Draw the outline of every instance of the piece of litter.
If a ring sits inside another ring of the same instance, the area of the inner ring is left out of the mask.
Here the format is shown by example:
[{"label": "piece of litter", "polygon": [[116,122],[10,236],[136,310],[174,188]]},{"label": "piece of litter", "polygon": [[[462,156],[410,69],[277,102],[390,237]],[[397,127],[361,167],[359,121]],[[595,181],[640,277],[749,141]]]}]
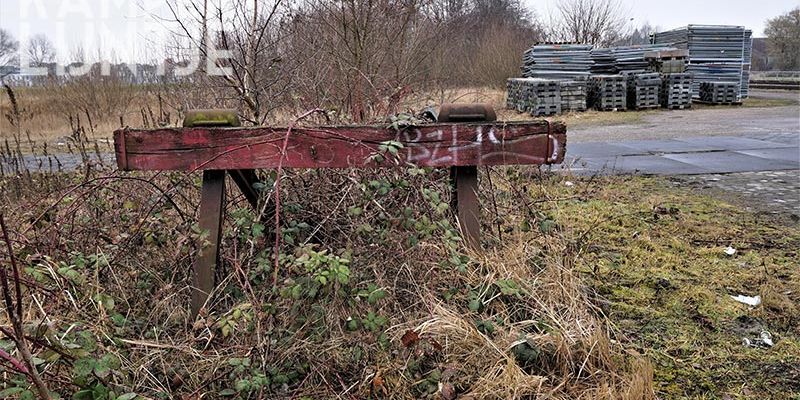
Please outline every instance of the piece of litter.
[{"label": "piece of litter", "polygon": [[774,343],[772,339],[771,333],[767,331],[762,331],[760,335],[762,343],[770,347],[774,346]]},{"label": "piece of litter", "polygon": [[752,339],[745,337],[742,338],[742,345],[748,347],[752,347],[769,348],[774,346],[774,341],[773,341],[771,333],[763,329],[760,334],[759,338],[752,338]]},{"label": "piece of litter", "polygon": [[564,186],[570,187],[574,186],[574,183],[570,181],[566,181],[564,184],[566,185]]},{"label": "piece of litter", "polygon": [[730,256],[734,255],[737,251],[735,248],[728,246],[725,250],[725,254],[729,255]]},{"label": "piece of litter", "polygon": [[761,303],[761,299],[760,295],[754,296],[755,297],[751,296],[740,295],[738,296],[729,296],[735,301],[755,307]]}]

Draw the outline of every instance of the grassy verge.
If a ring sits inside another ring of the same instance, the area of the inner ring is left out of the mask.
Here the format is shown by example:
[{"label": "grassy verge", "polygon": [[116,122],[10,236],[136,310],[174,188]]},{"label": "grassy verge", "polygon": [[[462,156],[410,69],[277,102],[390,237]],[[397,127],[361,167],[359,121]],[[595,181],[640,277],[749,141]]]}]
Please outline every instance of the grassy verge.
[{"label": "grassy verge", "polygon": [[[800,276],[799,266],[800,231],[795,228],[776,225],[716,199],[675,188],[664,180],[639,178],[620,178],[593,184],[601,189],[583,201],[566,201],[553,208],[556,218],[566,229],[582,232],[587,244],[578,264],[586,280],[604,301],[604,309],[618,330],[634,348],[654,363],[656,392],[663,398],[791,399],[800,396]],[[741,295],[761,295],[762,304],[753,308],[734,301],[730,296]],[[775,343],[774,347],[742,344],[745,339],[756,344],[762,332],[769,332]],[[566,197],[572,190],[560,186],[559,194]],[[724,252],[729,245],[737,250],[733,256]]]},{"label": "grassy verge", "polygon": [[[747,107],[778,107],[787,106],[798,105],[798,100],[775,98],[752,98],[752,97],[744,100],[742,106]],[[797,96],[800,97],[800,94]]]}]

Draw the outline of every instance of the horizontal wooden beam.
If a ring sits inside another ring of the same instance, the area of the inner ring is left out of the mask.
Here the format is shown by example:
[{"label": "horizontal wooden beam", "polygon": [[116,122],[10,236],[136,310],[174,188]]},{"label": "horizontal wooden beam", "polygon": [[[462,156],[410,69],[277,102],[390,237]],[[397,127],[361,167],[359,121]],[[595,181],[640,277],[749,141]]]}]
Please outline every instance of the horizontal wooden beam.
[{"label": "horizontal wooden beam", "polygon": [[[292,129],[287,139],[288,128],[215,128],[209,127],[169,128],[146,130],[122,129],[114,133],[115,148],[118,165],[121,170],[223,170],[276,168],[281,162],[284,168],[347,168],[382,167],[408,163],[420,166],[436,167],[477,165],[554,164],[563,162],[566,148],[566,127],[560,122],[530,121],[526,122],[507,122],[432,124],[398,129],[374,126],[297,127]],[[402,145],[396,155],[381,150],[381,145],[390,141],[398,142]],[[284,140],[288,140],[285,155],[281,154]],[[377,153],[385,158],[380,162]]]}]

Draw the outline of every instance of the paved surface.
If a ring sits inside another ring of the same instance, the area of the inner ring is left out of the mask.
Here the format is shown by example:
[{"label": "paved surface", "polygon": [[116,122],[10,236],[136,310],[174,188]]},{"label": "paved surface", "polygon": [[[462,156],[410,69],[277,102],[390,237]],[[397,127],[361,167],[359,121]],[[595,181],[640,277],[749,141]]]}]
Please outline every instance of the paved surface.
[{"label": "paved surface", "polygon": [[[569,128],[569,143],[600,142],[623,140],[644,140],[707,136],[741,136],[771,134],[800,133],[800,105],[773,107],[726,107],[722,108],[706,107],[684,110],[660,110],[643,114],[640,121],[616,125],[596,126],[577,126]],[[800,92],[778,91],[753,91],[753,98],[792,100],[800,102]]]},{"label": "paved surface", "polygon": [[663,175],[689,175],[788,170],[800,170],[800,128],[798,132],[742,136],[685,137],[669,139],[571,143],[568,147],[567,164],[574,173],[633,173]]},{"label": "paved surface", "polygon": [[756,212],[763,212],[788,217],[789,222],[800,223],[800,170],[789,170],[787,171],[771,171],[683,176],[671,178],[678,185],[682,185],[706,191],[713,195],[718,196]]}]

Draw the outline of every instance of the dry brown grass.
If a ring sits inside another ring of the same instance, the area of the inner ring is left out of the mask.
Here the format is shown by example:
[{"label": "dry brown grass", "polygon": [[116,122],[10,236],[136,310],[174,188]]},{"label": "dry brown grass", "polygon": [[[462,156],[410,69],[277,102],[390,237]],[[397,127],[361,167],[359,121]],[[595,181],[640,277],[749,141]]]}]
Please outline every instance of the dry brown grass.
[{"label": "dry brown grass", "polygon": [[[149,121],[151,112],[159,108],[158,99],[148,92],[146,88],[130,89],[138,92],[133,95],[133,102],[123,107],[117,108],[113,111],[93,115],[88,114],[74,103],[64,99],[71,94],[56,87],[13,88],[19,105],[22,137],[29,137],[33,140],[53,142],[59,139],[73,136],[75,127],[80,126],[84,128],[87,139],[109,138],[114,130],[119,128],[121,123],[126,125],[139,127],[145,125],[145,118]],[[0,140],[9,139],[15,135],[17,130],[5,116],[11,112],[11,103],[4,90],[0,98]]]}]

